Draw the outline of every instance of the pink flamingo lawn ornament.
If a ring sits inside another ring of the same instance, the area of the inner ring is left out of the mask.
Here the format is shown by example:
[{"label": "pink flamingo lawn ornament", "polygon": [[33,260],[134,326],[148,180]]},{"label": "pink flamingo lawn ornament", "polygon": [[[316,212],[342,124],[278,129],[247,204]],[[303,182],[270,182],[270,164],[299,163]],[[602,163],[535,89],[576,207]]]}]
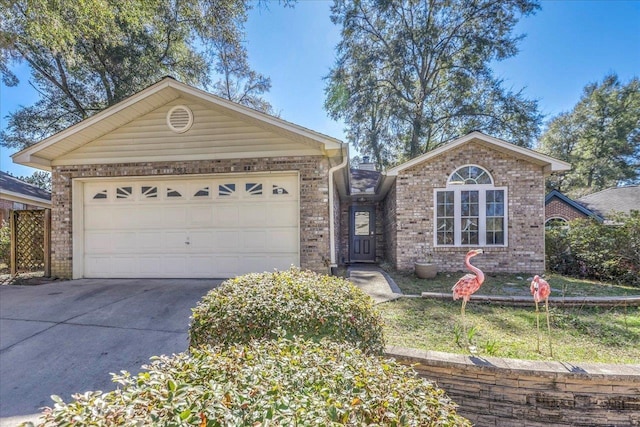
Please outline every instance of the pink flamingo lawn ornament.
[{"label": "pink flamingo lawn ornament", "polygon": [[533,296],[536,307],[537,339],[537,351],[540,352],[540,339],[539,316],[539,302],[544,300],[546,313],[548,331],[550,354],[552,358],[553,356],[550,327],[548,304],[548,298],[551,292],[551,289],[549,283],[536,274],[531,282],[530,291]]},{"label": "pink flamingo lawn ornament", "polygon": [[470,259],[477,255],[485,252],[481,249],[476,249],[468,252],[465,258],[465,266],[475,274],[467,274],[460,279],[452,288],[453,294],[453,299],[456,300],[462,298],[462,302],[461,313],[464,332],[466,336],[465,311],[465,307],[471,296],[474,293],[480,288],[484,281],[484,273],[478,268],[470,264]]}]

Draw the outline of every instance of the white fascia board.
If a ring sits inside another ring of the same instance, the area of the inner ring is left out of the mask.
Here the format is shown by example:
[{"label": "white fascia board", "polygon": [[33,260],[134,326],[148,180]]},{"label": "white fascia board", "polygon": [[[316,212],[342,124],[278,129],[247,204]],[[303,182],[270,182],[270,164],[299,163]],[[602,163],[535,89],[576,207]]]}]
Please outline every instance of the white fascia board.
[{"label": "white fascia board", "polygon": [[514,153],[518,157],[523,157],[532,161],[545,163],[544,169],[546,173],[553,172],[566,171],[572,169],[570,164],[541,153],[522,147],[515,145],[497,138],[486,135],[478,131],[474,131],[449,143],[443,145],[411,160],[402,164],[392,168],[387,171],[387,176],[397,176],[399,172],[434,157],[468,142],[474,139],[478,139]]},{"label": "white fascia board", "polygon": [[170,78],[165,78],[159,82],[124,100],[60,132],[12,155],[14,162],[22,164],[16,159],[22,159],[23,155],[32,156],[42,150],[74,134],[78,133],[100,121],[117,113],[138,102],[142,99],[153,94],[166,87],[169,87],[169,83],[174,80]]},{"label": "white fascia board", "polygon": [[322,146],[324,151],[342,149],[342,142],[336,139],[310,130],[303,127],[226,100],[199,89],[179,82],[172,78],[168,77],[159,82],[124,100],[60,132],[13,155],[14,163],[35,167],[33,163],[50,168],[51,162],[32,162],[31,160],[38,152],[88,128],[97,123],[128,108],[146,98],[166,88],[170,88],[182,93],[221,107],[239,114],[298,135],[316,142]]},{"label": "white fascia board", "polygon": [[19,164],[31,167],[42,170],[51,171],[52,165],[51,161],[35,155],[24,152],[24,150],[11,156],[13,163]]},{"label": "white fascia board", "polygon": [[480,132],[473,132],[475,138],[491,143],[505,149],[512,151],[520,156],[541,162],[548,163],[545,166],[545,170],[552,172],[566,171],[571,169],[571,165],[568,163],[539,152],[507,142],[503,140],[486,135]]},{"label": "white fascia board", "polygon": [[20,203],[35,205],[41,207],[51,207],[51,201],[44,199],[10,191],[2,190],[0,192],[0,198]]}]

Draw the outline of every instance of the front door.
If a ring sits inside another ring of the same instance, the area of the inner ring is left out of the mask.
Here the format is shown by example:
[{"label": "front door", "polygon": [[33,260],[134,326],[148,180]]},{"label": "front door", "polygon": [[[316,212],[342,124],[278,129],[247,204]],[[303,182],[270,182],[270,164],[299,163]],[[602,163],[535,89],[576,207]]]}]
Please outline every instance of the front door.
[{"label": "front door", "polygon": [[350,217],[350,262],[374,262],[376,257],[375,252],[375,210],[373,206],[352,206]]}]

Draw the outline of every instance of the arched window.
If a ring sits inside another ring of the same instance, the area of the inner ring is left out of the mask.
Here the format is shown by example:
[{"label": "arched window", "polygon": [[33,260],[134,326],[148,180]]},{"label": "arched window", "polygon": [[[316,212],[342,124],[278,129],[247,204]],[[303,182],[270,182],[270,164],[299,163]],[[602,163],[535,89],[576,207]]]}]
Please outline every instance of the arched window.
[{"label": "arched window", "polygon": [[506,246],[508,241],[507,236],[507,187],[494,187],[494,181],[490,173],[485,169],[476,165],[465,165],[455,170],[450,176],[445,189],[436,189],[434,193],[435,219],[434,242],[435,246]]},{"label": "arched window", "polygon": [[472,165],[468,165],[460,168],[451,174],[448,180],[448,185],[473,184],[494,184],[490,174],[484,169],[478,166]]},{"label": "arched window", "polygon": [[568,228],[568,222],[565,218],[559,217],[551,217],[545,221],[545,229],[553,229]]}]

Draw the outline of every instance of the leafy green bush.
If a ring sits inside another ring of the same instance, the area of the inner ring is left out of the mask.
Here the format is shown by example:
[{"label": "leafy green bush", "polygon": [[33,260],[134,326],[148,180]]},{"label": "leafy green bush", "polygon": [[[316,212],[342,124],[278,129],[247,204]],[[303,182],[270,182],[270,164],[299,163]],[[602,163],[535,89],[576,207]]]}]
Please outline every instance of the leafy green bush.
[{"label": "leafy green bush", "polygon": [[255,339],[299,336],[318,341],[323,338],[353,343],[366,353],[381,354],[384,348],[382,318],[374,307],[371,298],[345,279],[294,269],[280,272],[244,275],[224,282],[220,287],[208,292],[193,310],[190,329],[190,346],[195,347],[209,345],[245,343]]},{"label": "leafy green bush", "polygon": [[252,341],[251,343],[228,347],[211,347],[171,356],[159,356],[136,377],[125,372],[113,378],[121,387],[109,393],[93,392],[74,395],[75,401],[65,405],[57,396],[55,408],[45,410],[43,426],[93,425],[110,426],[176,426],[180,425],[213,426],[260,426],[363,425],[396,426],[404,425],[423,426],[471,426],[468,421],[456,414],[455,405],[442,391],[426,380],[419,378],[411,368],[377,357],[364,355],[361,351],[346,343],[281,340]]},{"label": "leafy green bush", "polygon": [[9,267],[10,259],[10,228],[8,223],[4,219],[0,225],[0,264],[5,264]]},{"label": "leafy green bush", "polygon": [[546,232],[546,251],[548,267],[552,271],[567,275],[590,278],[635,286],[640,286],[640,213],[634,212],[630,215],[619,214],[613,217],[612,224],[603,224],[591,219],[580,219],[571,222],[568,228],[562,229],[551,229]]}]

